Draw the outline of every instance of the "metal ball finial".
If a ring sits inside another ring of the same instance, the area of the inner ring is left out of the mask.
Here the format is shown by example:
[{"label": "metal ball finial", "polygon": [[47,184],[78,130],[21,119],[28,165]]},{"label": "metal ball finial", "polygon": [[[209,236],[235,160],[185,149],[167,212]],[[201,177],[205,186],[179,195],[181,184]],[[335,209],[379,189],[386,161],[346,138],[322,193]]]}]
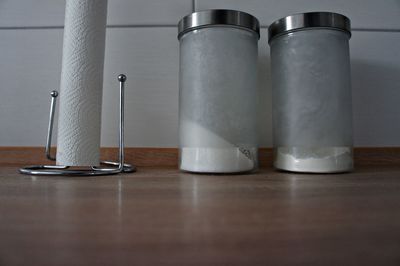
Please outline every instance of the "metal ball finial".
[{"label": "metal ball finial", "polygon": [[122,74],[118,75],[118,81],[121,82],[125,82],[127,78],[126,75]]},{"label": "metal ball finial", "polygon": [[51,92],[51,97],[57,97],[58,96],[58,92],[54,90],[52,91]]}]

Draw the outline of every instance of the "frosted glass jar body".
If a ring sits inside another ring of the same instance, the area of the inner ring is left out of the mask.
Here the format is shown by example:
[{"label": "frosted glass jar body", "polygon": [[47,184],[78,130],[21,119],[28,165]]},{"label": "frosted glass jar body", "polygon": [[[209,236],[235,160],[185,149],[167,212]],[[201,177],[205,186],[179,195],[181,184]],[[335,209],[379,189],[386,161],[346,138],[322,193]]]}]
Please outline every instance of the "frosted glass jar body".
[{"label": "frosted glass jar body", "polygon": [[349,32],[326,28],[310,28],[289,33],[278,36],[270,41],[271,55],[273,114],[275,157],[274,164],[276,168],[290,171],[328,173],[349,171],[353,169],[352,142],[352,108],[349,53]]},{"label": "frosted glass jar body", "polygon": [[254,32],[244,29],[227,26],[214,26],[194,30],[184,34],[180,39],[180,92],[179,99],[180,169],[193,172],[208,173],[232,173],[253,171],[257,166],[257,75],[258,35]]}]

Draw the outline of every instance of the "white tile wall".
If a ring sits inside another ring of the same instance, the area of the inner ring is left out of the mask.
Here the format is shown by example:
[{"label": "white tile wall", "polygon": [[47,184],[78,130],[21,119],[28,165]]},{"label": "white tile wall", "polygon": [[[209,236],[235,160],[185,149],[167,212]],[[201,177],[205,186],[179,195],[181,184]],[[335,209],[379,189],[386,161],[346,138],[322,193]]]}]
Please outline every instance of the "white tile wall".
[{"label": "white tile wall", "polygon": [[[130,25],[134,26],[143,25],[176,25],[178,19],[191,12],[193,8],[192,0],[108,0],[108,25]],[[0,0],[0,27],[61,27],[64,23],[65,0]]]},{"label": "white tile wall", "polygon": [[[350,40],[350,48],[352,68],[352,84],[353,94],[354,140],[356,146],[400,146],[400,140],[400,32],[388,32],[354,31]],[[267,42],[267,30],[262,28],[262,37],[259,44],[259,62],[260,89],[263,95],[263,104],[261,114],[261,145],[268,147],[272,145],[271,129],[271,117],[270,113],[271,107],[270,97],[271,93],[269,67],[269,50]]]},{"label": "white tile wall", "polygon": [[[193,9],[193,0],[109,0],[109,15],[107,35],[102,133],[102,146],[117,146],[117,87],[116,75],[122,71],[128,75],[126,98],[126,146],[147,147],[176,147],[178,143],[178,44],[175,25],[179,19]],[[314,10],[329,10],[344,13],[352,18],[353,26],[359,30],[354,31],[350,42],[352,60],[355,145],[360,146],[400,146],[400,140],[400,35],[400,2],[396,0],[377,1],[369,0],[328,1],[306,0],[291,1],[261,0],[237,1],[229,0],[196,0],[196,9],[223,8],[244,10],[258,16],[264,25],[291,13]],[[60,78],[64,8],[64,0],[1,0],[0,8],[0,146],[39,146],[44,145],[49,104],[49,91],[58,87]],[[271,116],[269,58],[266,29],[263,28],[259,48],[259,76],[261,97],[260,124],[261,145],[265,147],[271,146]]]},{"label": "white tile wall", "polygon": [[353,103],[354,117],[354,131],[356,144],[360,146],[368,146],[373,145],[378,146],[395,145],[400,146],[400,36],[400,32],[354,32],[351,42],[352,72]]},{"label": "white tile wall", "polygon": [[234,0],[196,0],[196,10],[200,10],[220,8],[236,9],[251,13],[258,18],[263,26],[267,26],[277,19],[291,14],[314,11],[328,11],[341,13],[350,17],[354,28],[363,29],[400,29],[400,1],[396,0],[385,0],[381,1],[371,0],[282,0],[248,0],[244,1]]},{"label": "white tile wall", "polygon": [[117,129],[118,123],[118,83],[116,78],[119,73],[126,73],[128,78],[126,84],[126,146],[163,147],[175,147],[178,142],[178,101],[179,89],[178,80],[179,60],[176,33],[176,28],[113,28],[107,30],[107,41],[105,65],[105,74],[103,106],[102,143],[106,146],[116,146],[118,139]]},{"label": "white tile wall", "polygon": [[0,30],[0,146],[39,146],[44,145],[49,108],[50,91],[57,88],[60,82],[62,38],[62,30],[45,29],[43,30]]}]

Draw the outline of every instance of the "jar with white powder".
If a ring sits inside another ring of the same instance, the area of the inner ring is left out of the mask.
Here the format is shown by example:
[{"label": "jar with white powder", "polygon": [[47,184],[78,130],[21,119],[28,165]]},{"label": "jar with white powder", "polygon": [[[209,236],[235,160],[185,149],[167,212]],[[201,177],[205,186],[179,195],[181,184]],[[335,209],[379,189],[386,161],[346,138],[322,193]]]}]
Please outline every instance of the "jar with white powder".
[{"label": "jar with white powder", "polygon": [[180,109],[179,115],[180,141],[180,170],[203,173],[227,173],[248,172],[257,168],[257,153],[257,65],[259,30],[259,23],[257,19],[249,14],[243,12],[231,10],[208,10],[193,13],[183,18],[178,25],[178,38],[180,42],[180,93],[179,97]]},{"label": "jar with white powder", "polygon": [[274,166],[279,169],[297,172],[307,172],[324,173],[345,172],[353,169],[352,135],[352,107],[350,73],[349,46],[349,40],[351,36],[350,21],[347,17],[339,14],[326,12],[314,12],[292,15],[276,21],[269,27],[269,41],[271,52],[272,96],[275,156]]}]

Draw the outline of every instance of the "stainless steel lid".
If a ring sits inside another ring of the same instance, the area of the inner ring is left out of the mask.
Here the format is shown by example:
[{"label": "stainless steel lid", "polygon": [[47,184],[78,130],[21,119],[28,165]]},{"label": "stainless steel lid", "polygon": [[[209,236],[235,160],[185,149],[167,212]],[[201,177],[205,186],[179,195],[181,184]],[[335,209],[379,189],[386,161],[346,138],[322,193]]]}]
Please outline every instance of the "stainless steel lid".
[{"label": "stainless steel lid", "polygon": [[343,15],[335,13],[327,12],[310,12],[308,13],[303,13],[291,15],[278,20],[274,22],[269,26],[268,31],[269,35],[268,42],[270,42],[274,37],[290,32],[301,30],[307,28],[331,28],[348,32],[351,35],[350,19]]},{"label": "stainless steel lid", "polygon": [[246,29],[251,30],[255,32],[260,36],[259,21],[253,16],[247,13],[239,11],[231,10],[216,9],[214,10],[207,10],[203,11],[195,12],[184,17],[179,21],[178,28],[178,40],[184,34],[188,32],[193,30],[210,26],[219,25],[229,25]]}]

